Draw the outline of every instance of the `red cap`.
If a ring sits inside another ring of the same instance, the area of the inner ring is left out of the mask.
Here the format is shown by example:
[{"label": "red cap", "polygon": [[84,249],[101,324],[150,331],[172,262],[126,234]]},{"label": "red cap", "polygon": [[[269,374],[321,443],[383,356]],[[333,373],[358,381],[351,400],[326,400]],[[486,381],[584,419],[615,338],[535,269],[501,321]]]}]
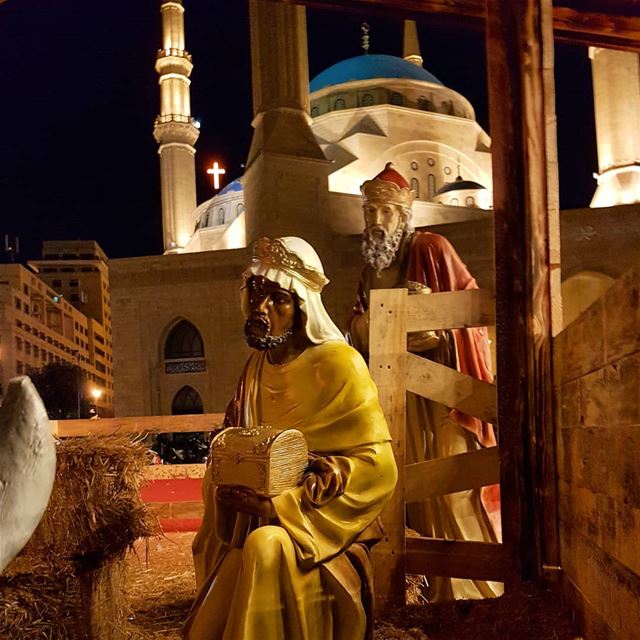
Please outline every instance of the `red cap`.
[{"label": "red cap", "polygon": [[373,180],[381,180],[394,183],[400,188],[411,188],[408,182],[394,167],[392,162],[387,162],[382,172],[379,173]]}]

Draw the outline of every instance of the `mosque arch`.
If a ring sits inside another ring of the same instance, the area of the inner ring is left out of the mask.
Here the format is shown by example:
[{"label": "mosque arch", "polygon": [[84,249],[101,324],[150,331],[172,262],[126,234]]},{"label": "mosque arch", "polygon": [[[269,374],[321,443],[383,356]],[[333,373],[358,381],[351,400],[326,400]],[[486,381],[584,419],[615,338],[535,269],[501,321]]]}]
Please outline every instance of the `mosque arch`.
[{"label": "mosque arch", "polygon": [[204,343],[201,335],[197,328],[185,318],[177,322],[169,332],[164,342],[164,356],[165,360],[173,359],[196,358],[204,358]]},{"label": "mosque arch", "polygon": [[373,106],[374,104],[374,96],[370,93],[366,93],[362,95],[361,102],[361,106],[364,107]]},{"label": "mosque arch", "polygon": [[411,189],[415,192],[415,196],[416,198],[420,198],[420,186],[419,182],[417,178],[411,178]]},{"label": "mosque arch", "polygon": [[344,99],[342,98],[337,98],[334,103],[334,110],[342,110],[346,108],[346,104]]},{"label": "mosque arch", "polygon": [[203,414],[203,405],[201,396],[194,388],[188,385],[185,385],[179,389],[172,400],[171,409],[171,414],[176,415]]},{"label": "mosque arch", "polygon": [[217,224],[220,225],[224,224],[225,220],[225,211],[224,207],[222,207],[218,210],[217,219]]}]

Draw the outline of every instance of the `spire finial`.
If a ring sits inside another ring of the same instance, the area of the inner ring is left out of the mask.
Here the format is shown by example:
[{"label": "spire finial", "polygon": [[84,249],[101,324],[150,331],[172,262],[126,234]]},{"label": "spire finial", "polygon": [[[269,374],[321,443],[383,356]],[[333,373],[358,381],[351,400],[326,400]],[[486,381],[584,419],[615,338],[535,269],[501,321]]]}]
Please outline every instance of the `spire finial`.
[{"label": "spire finial", "polygon": [[405,60],[417,66],[422,67],[423,65],[423,60],[420,49],[417,31],[417,27],[415,21],[405,20],[404,25],[403,52],[403,56]]},{"label": "spire finial", "polygon": [[365,56],[369,51],[369,40],[370,42],[369,33],[369,25],[366,21],[361,24],[361,33],[362,31],[361,43]]}]

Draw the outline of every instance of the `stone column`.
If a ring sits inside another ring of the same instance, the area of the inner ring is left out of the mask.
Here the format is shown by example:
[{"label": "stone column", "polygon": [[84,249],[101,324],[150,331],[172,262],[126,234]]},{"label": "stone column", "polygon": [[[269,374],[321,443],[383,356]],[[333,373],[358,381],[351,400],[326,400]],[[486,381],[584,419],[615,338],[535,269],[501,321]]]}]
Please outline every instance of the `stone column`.
[{"label": "stone column", "polygon": [[306,24],[305,8],[298,6],[269,2],[265,0],[249,0],[251,41],[254,118],[252,123],[254,134],[243,182],[246,216],[246,237],[249,244],[260,236],[298,235],[317,245],[326,235],[323,200],[327,190],[327,177],[329,165],[310,128]]}]

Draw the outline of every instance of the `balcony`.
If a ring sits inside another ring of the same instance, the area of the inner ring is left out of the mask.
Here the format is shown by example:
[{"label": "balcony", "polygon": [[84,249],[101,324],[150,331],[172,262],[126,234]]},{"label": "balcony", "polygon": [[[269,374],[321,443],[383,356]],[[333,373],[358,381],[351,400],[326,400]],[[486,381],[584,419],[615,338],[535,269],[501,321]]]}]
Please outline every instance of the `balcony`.
[{"label": "balcony", "polygon": [[156,59],[168,57],[174,57],[183,58],[192,63],[192,55],[185,50],[174,48],[168,48],[166,49],[157,49]]}]

